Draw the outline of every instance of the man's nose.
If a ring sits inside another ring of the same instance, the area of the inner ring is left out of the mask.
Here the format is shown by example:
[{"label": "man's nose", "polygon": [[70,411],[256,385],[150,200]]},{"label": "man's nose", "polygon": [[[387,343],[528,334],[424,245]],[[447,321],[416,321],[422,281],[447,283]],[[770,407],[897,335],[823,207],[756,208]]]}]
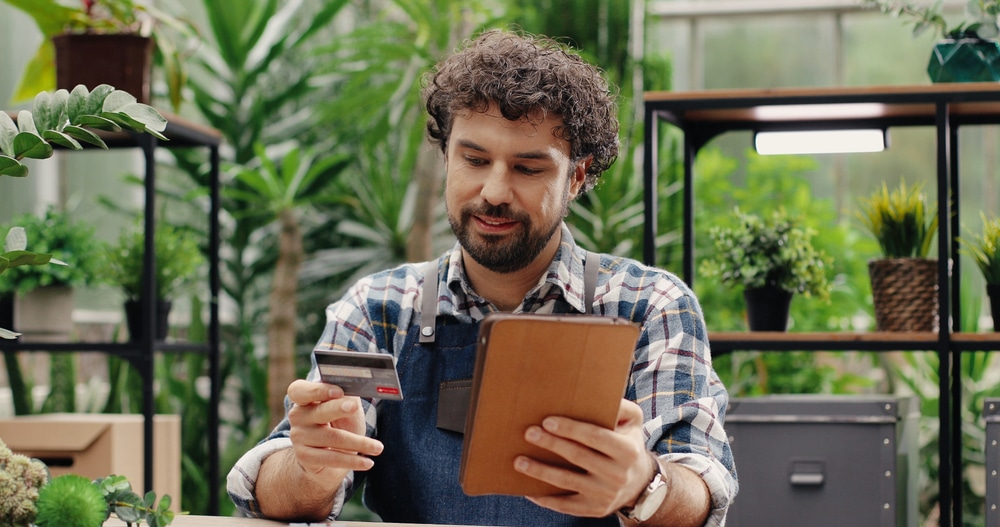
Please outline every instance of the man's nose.
[{"label": "man's nose", "polygon": [[493,205],[509,204],[512,200],[513,196],[512,179],[508,169],[500,164],[496,164],[491,169],[483,182],[481,193],[481,197],[487,202]]}]

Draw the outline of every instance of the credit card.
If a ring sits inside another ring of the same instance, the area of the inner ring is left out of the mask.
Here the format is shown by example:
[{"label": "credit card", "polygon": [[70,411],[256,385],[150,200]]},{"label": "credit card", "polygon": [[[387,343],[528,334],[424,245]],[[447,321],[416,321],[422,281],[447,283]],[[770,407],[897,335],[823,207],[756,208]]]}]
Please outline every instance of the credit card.
[{"label": "credit card", "polygon": [[389,400],[402,400],[403,396],[392,356],[388,354],[344,351],[329,351],[316,349],[314,353],[323,382],[340,386],[346,395]]}]

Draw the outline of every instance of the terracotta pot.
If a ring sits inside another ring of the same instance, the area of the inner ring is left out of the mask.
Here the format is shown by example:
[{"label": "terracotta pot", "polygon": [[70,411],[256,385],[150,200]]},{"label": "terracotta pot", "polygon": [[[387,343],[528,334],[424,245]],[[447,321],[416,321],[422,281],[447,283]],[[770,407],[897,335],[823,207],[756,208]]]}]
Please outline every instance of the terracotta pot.
[{"label": "terracotta pot", "polygon": [[117,89],[125,91],[136,97],[140,103],[148,104],[150,99],[150,85],[153,42],[151,38],[125,34],[64,34],[52,38],[56,51],[56,62],[57,88],[71,90],[78,84],[83,84],[90,90],[101,84],[107,84]]}]

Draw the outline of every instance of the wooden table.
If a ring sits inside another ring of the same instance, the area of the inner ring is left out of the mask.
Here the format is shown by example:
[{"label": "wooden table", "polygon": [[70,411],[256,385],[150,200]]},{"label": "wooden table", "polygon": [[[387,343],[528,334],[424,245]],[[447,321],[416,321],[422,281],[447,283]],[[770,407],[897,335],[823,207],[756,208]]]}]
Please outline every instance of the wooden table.
[{"label": "wooden table", "polygon": [[[284,522],[246,518],[213,516],[177,515],[169,527],[289,527],[287,526],[304,527],[308,525],[312,527],[371,527],[375,525],[383,527],[398,527],[409,526],[417,524],[356,522],[357,521],[342,521],[307,524],[303,523],[291,524]],[[125,527],[125,523],[114,517],[105,522],[104,527]],[[438,526],[442,527],[460,527],[458,526]]]}]

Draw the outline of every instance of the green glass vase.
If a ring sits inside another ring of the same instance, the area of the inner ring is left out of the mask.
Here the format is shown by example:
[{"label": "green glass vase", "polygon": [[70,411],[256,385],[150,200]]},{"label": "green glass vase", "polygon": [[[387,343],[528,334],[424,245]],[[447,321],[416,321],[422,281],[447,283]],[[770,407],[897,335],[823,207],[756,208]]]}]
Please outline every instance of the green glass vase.
[{"label": "green glass vase", "polygon": [[931,81],[936,83],[951,82],[981,82],[1000,81],[1000,45],[997,41],[975,38],[961,38],[959,39],[945,39],[937,42],[932,51],[927,71]]}]

